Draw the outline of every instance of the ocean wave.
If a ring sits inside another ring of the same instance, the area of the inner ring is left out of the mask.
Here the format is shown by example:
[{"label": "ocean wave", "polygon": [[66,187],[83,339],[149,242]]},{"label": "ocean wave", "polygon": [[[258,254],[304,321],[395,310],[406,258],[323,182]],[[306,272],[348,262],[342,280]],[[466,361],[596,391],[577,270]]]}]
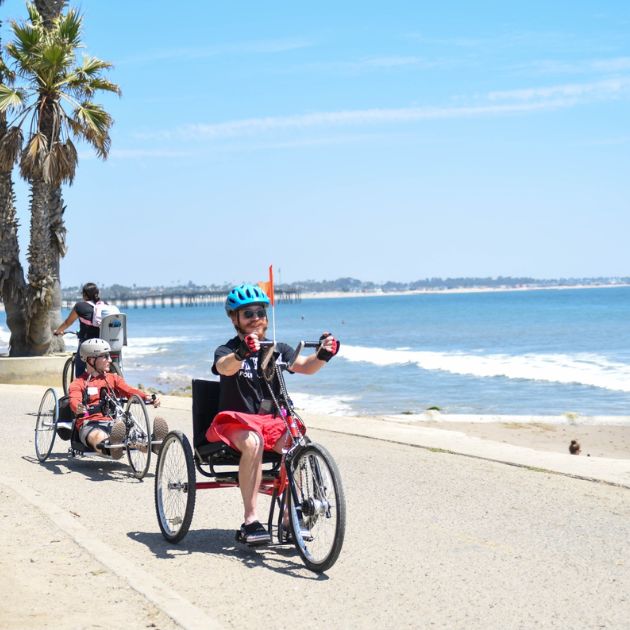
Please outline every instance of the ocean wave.
[{"label": "ocean wave", "polygon": [[136,337],[129,339],[129,345],[123,349],[123,357],[133,359],[168,352],[171,346],[175,344],[188,342],[192,338],[185,336],[175,336],[171,337]]},{"label": "ocean wave", "polygon": [[305,410],[312,413],[318,413],[329,415],[345,415],[352,413],[353,409],[349,402],[355,398],[347,397],[342,398],[330,396],[317,395],[302,393],[291,393],[291,398],[295,406],[299,410]]},{"label": "ocean wave", "polygon": [[349,361],[369,363],[380,366],[414,364],[423,369],[484,378],[489,377],[500,377],[557,383],[586,385],[614,391],[630,392],[630,365],[611,361],[604,357],[593,353],[559,354],[528,353],[520,355],[495,354],[479,355],[457,352],[416,351],[405,349],[370,348],[359,346],[343,346],[339,355]]}]

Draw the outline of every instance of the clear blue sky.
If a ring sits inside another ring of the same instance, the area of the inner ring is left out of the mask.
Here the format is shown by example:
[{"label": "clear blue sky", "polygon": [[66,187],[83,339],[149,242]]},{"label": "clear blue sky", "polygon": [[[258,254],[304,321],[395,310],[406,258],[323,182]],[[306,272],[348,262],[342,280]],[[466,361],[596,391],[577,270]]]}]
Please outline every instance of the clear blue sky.
[{"label": "clear blue sky", "polygon": [[[272,262],[284,282],[351,276],[376,282],[442,276],[609,276],[630,274],[630,3],[626,1],[438,2],[250,2],[83,0],[87,52],[115,63],[110,77],[122,87],[123,97],[103,100],[115,119],[110,158],[104,163],[83,150],[75,184],[65,189],[69,252],[62,265],[63,286],[87,282],[131,284],[215,283],[262,279]],[[4,42],[9,39],[8,19],[25,17],[24,2],[9,0],[1,7]],[[17,187],[23,226],[28,226],[26,187]]]}]

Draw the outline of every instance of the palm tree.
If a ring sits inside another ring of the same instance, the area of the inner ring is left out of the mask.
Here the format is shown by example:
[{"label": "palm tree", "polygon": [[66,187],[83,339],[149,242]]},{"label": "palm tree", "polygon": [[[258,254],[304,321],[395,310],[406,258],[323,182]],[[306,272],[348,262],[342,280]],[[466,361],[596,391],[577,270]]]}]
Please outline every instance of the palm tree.
[{"label": "palm tree", "polygon": [[[4,299],[6,319],[12,333],[10,343],[11,347],[15,346],[18,353],[23,351],[20,341],[25,337],[26,323],[25,305],[22,300],[25,285],[22,268],[19,259],[18,224],[16,215],[15,198],[12,177],[12,165],[0,164],[0,296]],[[0,112],[0,143],[2,143],[7,131],[6,112]],[[12,75],[5,66],[0,53],[0,84]],[[0,0],[1,5],[5,0]]]},{"label": "palm tree", "polygon": [[[106,158],[110,147],[109,130],[113,121],[103,107],[93,102],[94,95],[101,91],[121,94],[118,86],[104,78],[103,74],[112,64],[86,55],[79,65],[76,61],[77,51],[81,46],[82,17],[74,9],[46,21],[34,5],[28,4],[29,21],[21,24],[12,21],[14,41],[5,47],[7,55],[13,62],[14,76],[5,69],[6,81],[0,82],[0,112],[10,112],[15,116],[0,143],[0,170],[9,169],[19,161],[21,175],[30,182],[31,190],[31,237],[28,255],[28,281],[21,290],[17,285],[12,298],[3,293],[8,315],[11,299],[23,306],[27,319],[23,340],[13,338],[15,332],[7,318],[12,335],[11,354],[42,354],[49,350],[53,338],[52,331],[58,322],[60,298],[59,261],[65,253],[65,234],[61,185],[73,182],[79,157],[72,139],[86,142],[94,148],[99,157]],[[0,288],[4,279],[4,269],[0,269]]]}]

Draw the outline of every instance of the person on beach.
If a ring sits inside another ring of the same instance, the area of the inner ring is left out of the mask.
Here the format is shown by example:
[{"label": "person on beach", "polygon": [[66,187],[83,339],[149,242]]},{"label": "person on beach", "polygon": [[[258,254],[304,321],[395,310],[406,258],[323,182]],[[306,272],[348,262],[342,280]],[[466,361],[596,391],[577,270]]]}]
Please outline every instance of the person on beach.
[{"label": "person on beach", "polygon": [[[54,332],[55,336],[63,335],[66,329],[78,319],[79,323],[78,341],[80,346],[83,342],[89,339],[100,337],[100,327],[93,325],[94,313],[97,304],[101,303],[98,286],[93,283],[86,283],[82,289],[82,300],[75,303],[67,318]],[[79,376],[83,374],[86,368],[85,364],[82,359],[78,351],[75,363],[75,375]]]},{"label": "person on beach", "polygon": [[[122,420],[114,420],[103,413],[101,395],[103,390],[114,397],[130,397],[136,394],[155,407],[160,407],[160,398],[149,399],[145,393],[128,385],[121,376],[109,372],[111,360],[109,342],[99,338],[85,340],[80,347],[81,358],[86,364],[85,372],[73,380],[69,388],[69,405],[72,412],[77,416],[76,425],[81,442],[92,448],[99,454],[118,459],[122,457],[123,451],[122,447],[110,448],[110,444],[122,444],[126,434],[126,426]],[[162,441],[168,432],[168,425],[162,417],[155,417],[152,439]],[[159,445],[152,448],[156,454],[159,450]]]},{"label": "person on beach", "polygon": [[[212,369],[213,373],[220,376],[220,390],[219,411],[207,431],[206,437],[209,442],[222,441],[241,453],[239,465],[239,482],[244,508],[244,520],[237,534],[240,541],[252,544],[267,544],[271,536],[257,518],[257,496],[262,477],[262,457],[265,450],[281,453],[288,437],[287,427],[283,418],[272,414],[270,401],[265,399],[263,382],[257,371],[260,341],[265,340],[268,324],[266,308],[271,302],[265,292],[256,285],[242,284],[232,289],[227,296],[225,307],[227,314],[238,334],[216,349]],[[339,351],[339,343],[329,332],[323,332],[316,353],[307,357],[298,356],[291,371],[305,374],[315,374]],[[286,343],[276,343],[276,350],[283,361],[290,363],[296,351]],[[275,389],[279,386],[276,382],[271,385]]]}]

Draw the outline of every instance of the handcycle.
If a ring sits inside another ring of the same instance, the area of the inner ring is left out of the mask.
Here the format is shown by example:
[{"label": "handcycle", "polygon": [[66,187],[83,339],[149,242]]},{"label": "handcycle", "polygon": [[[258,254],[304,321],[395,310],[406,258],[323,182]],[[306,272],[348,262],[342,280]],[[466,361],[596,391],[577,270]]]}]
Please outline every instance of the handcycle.
[{"label": "handcycle", "polygon": [[[279,361],[272,342],[261,342],[258,362],[259,370],[276,414],[285,419],[291,442],[280,454],[266,450],[263,455],[263,476],[259,492],[271,497],[267,526],[272,538],[271,546],[294,545],[308,569],[320,574],[333,566],[342,550],[345,533],[346,511],[345,498],[339,471],[330,453],[321,445],[311,441],[305,433],[305,426],[295,409],[287,391],[282,371],[289,369],[304,347],[316,348],[320,342],[300,342],[290,365]],[[158,522],[164,538],[173,544],[181,541],[189,531],[195,506],[197,490],[238,487],[239,453],[222,442],[208,442],[204,436],[218,410],[219,382],[195,379],[193,383],[193,432],[194,452],[187,437],[181,431],[171,431],[164,439],[157,462],[155,480],[155,503]],[[271,383],[278,378],[279,395],[275,395]],[[196,481],[196,471],[211,481]]]},{"label": "handcycle", "polygon": [[[135,478],[143,479],[150,466],[152,447],[159,445],[163,442],[152,439],[149,417],[145,402],[141,397],[134,395],[129,398],[117,398],[103,389],[101,393],[101,400],[98,406],[104,415],[116,420],[122,420],[126,427],[126,434],[121,444],[108,444],[109,448],[124,448]],[[35,449],[38,460],[42,463],[49,457],[57,436],[64,441],[69,441],[68,454],[71,458],[97,453],[93,449],[80,441],[76,421],[70,409],[67,395],[59,399],[54,388],[48,388],[43,395],[37,415],[35,430]]]},{"label": "handcycle", "polygon": [[[99,337],[103,339],[109,343],[111,349],[110,353],[112,361],[110,365],[110,372],[123,376],[123,366],[122,349],[123,345],[127,345],[126,320],[126,314],[122,313],[115,313],[104,317],[101,323]],[[68,394],[69,386],[76,375],[76,357],[78,352],[78,348],[66,361],[63,368],[62,379],[62,384],[64,395]],[[78,331],[66,331],[63,335],[70,334],[78,337]]]}]

